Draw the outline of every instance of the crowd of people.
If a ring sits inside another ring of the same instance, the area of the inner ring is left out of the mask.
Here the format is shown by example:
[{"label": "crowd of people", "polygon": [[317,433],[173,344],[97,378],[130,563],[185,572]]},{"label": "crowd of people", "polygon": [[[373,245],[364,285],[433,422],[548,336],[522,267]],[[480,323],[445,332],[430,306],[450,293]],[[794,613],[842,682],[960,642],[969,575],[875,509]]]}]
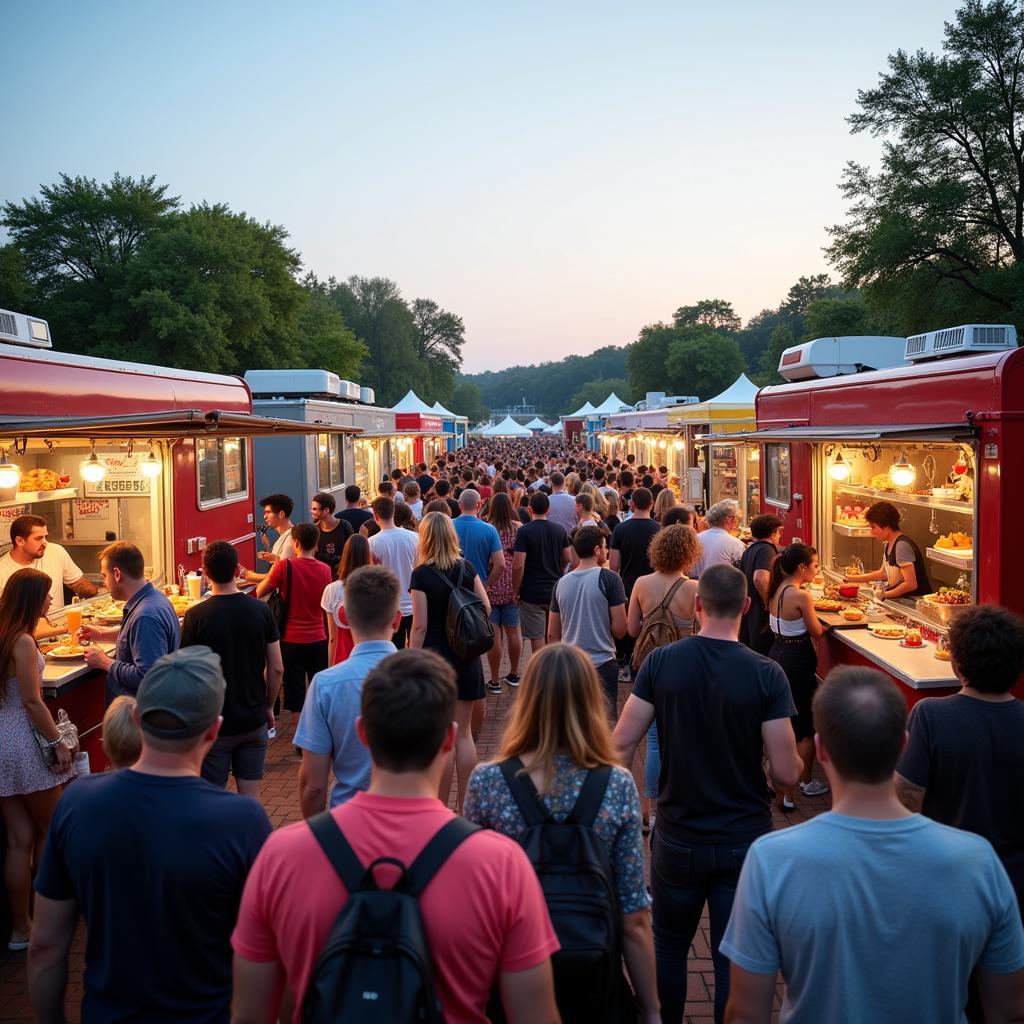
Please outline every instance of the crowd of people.
[{"label": "crowd of people", "polygon": [[[119,631],[83,626],[83,641],[117,640],[112,655],[90,642],[88,662],[108,674],[102,744],[114,769],[74,781],[70,746],[42,699],[38,638],[46,634],[54,577],[44,572],[45,525],[14,521],[15,563],[0,591],[0,801],[7,833],[5,881],[13,918],[10,949],[28,949],[29,990],[37,1021],[63,1022],[70,944],[80,917],[87,926],[82,1020],[293,1022],[337,1019],[682,1022],[686,1006],[689,952],[705,908],[709,914],[716,1022],[769,1022],[781,971],[786,1021],[1020,1021],[1024,1000],[1024,705],[1010,693],[1024,668],[1024,622],[1002,608],[970,607],[948,631],[959,694],[907,704],[890,679],[871,668],[836,668],[819,683],[815,643],[824,629],[803,586],[819,572],[816,551],[800,542],[780,548],[781,519],[760,514],[740,541],[738,503],[722,500],[700,516],[674,494],[666,468],[535,441],[490,441],[388,475],[372,496],[348,485],[342,510],[331,493],[315,494],[305,523],[285,493],[261,498],[265,527],[259,569],[243,568],[232,544],[213,540],[202,553],[209,595],[179,621],[168,599],[145,578],[139,549],[117,541],[100,554],[103,585],[125,608]],[[283,713],[292,716],[302,822],[272,830],[260,798],[266,753]],[[477,737],[496,697],[512,699],[495,760],[478,764]],[[772,800],[784,812],[831,792],[832,810],[795,827],[772,831]],[[86,588],[80,573],[58,563],[59,579]]]}]

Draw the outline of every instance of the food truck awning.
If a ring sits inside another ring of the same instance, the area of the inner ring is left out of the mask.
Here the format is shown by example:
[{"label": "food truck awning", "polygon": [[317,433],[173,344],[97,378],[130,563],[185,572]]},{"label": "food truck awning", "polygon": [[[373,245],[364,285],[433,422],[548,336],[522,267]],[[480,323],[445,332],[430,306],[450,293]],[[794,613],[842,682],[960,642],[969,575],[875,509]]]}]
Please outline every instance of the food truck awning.
[{"label": "food truck awning", "polygon": [[361,434],[361,428],[318,421],[305,422],[259,416],[238,412],[206,411],[192,409],[89,417],[33,417],[0,419],[0,439],[55,437],[161,439],[206,436],[249,437],[314,433]]},{"label": "food truck awning", "polygon": [[722,433],[709,433],[697,435],[697,440],[714,441],[833,441],[866,441],[892,439],[935,439],[968,434],[972,432],[968,424],[961,422],[952,424],[929,424],[915,425],[849,426],[839,425],[768,427],[759,430]]}]

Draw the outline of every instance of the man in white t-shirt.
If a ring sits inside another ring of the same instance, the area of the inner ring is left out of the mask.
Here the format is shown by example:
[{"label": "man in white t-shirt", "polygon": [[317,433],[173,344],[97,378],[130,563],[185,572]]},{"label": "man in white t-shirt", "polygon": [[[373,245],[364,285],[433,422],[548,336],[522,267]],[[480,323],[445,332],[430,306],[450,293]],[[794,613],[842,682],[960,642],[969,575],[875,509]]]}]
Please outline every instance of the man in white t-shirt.
[{"label": "man in white t-shirt", "polygon": [[[65,607],[63,588],[66,584],[78,597],[93,597],[98,591],[97,586],[87,579],[62,546],[48,541],[48,527],[45,518],[33,515],[23,515],[13,521],[10,528],[12,549],[0,559],[0,591],[14,573],[25,568],[32,568],[46,573],[51,579],[50,595],[51,599],[50,612],[58,612]],[[35,633],[38,638],[59,634],[65,630],[52,626],[45,617],[39,620]]]},{"label": "man in white t-shirt", "polygon": [[722,563],[738,566],[747,547],[732,533],[739,528],[740,514],[739,502],[731,499],[725,499],[714,504],[706,511],[709,529],[699,534],[703,551],[702,555],[694,565],[690,573],[691,578],[699,579],[701,573],[713,565]]},{"label": "man in white t-shirt", "polygon": [[395,505],[391,498],[380,496],[372,504],[373,515],[381,531],[368,540],[374,562],[390,569],[398,578],[400,586],[400,602],[401,624],[391,640],[399,650],[407,645],[412,623],[412,600],[410,590],[410,580],[412,571],[417,559],[419,542],[418,533],[394,526]]},{"label": "man in white t-shirt", "polygon": [[[257,552],[257,558],[271,567],[277,560],[295,557],[296,553],[291,535],[292,524],[290,517],[294,507],[294,502],[289,496],[281,493],[275,493],[261,499],[259,503],[263,507],[264,521],[267,529],[273,529],[279,534],[270,551],[262,550]],[[245,577],[248,582],[259,583],[269,575],[269,567],[267,572],[245,570]],[[262,533],[262,541],[265,546],[267,542],[265,529]]]}]

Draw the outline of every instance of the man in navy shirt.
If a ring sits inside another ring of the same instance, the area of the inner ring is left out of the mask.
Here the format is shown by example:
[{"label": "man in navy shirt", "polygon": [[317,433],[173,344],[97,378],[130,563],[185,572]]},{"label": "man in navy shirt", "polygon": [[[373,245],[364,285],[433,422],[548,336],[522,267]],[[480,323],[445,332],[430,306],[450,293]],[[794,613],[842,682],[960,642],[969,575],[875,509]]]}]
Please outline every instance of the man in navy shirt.
[{"label": "man in navy shirt", "polygon": [[87,776],[68,788],[54,813],[36,883],[37,893],[27,976],[36,1021],[63,1021],[68,953],[80,913],[87,927],[82,1023],[97,1024],[128,1020],[159,1024],[182,1021],[227,1024],[231,1012],[231,937],[247,872],[272,828],[259,802],[211,785],[200,778],[201,765],[219,732],[225,688],[219,657],[206,647],[195,646],[167,655],[153,664],[138,690],[136,717],[142,731],[142,753],[133,768]]},{"label": "man in navy shirt", "polygon": [[89,666],[106,672],[105,698],[108,705],[120,694],[134,696],[149,668],[162,656],[177,649],[180,642],[180,630],[177,616],[168,598],[144,578],[145,559],[139,548],[127,541],[118,541],[105,548],[100,555],[100,569],[105,584],[114,600],[124,600],[123,617],[120,627],[82,626],[79,636],[92,641],[116,638],[117,644],[114,659],[94,645],[87,650],[83,658]]}]

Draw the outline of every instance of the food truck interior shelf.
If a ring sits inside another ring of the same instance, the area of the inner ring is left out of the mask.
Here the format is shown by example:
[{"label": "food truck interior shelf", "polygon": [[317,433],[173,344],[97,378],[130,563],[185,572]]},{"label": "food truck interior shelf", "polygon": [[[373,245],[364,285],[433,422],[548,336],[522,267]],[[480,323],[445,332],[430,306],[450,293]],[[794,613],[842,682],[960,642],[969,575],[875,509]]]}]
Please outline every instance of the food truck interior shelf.
[{"label": "food truck interior shelf", "polygon": [[78,497],[78,488],[70,487],[47,491],[17,491],[13,499],[0,501],[0,508],[14,507],[19,505],[66,499],[73,499]]},{"label": "food truck interior shelf", "polygon": [[947,511],[973,515],[974,511],[972,503],[968,501],[958,501],[954,499],[944,499],[922,494],[914,494],[873,488],[856,485],[836,484],[835,489],[837,493],[841,493],[869,497],[879,500],[889,501],[896,504],[914,504]]},{"label": "food truck interior shelf", "polygon": [[930,547],[924,552],[927,558],[941,564],[965,571],[972,571],[974,567],[973,549],[946,550]]},{"label": "food truck interior shelf", "polygon": [[853,526],[848,524],[833,522],[832,527],[835,532],[848,537],[871,537],[870,528],[865,526]]}]

